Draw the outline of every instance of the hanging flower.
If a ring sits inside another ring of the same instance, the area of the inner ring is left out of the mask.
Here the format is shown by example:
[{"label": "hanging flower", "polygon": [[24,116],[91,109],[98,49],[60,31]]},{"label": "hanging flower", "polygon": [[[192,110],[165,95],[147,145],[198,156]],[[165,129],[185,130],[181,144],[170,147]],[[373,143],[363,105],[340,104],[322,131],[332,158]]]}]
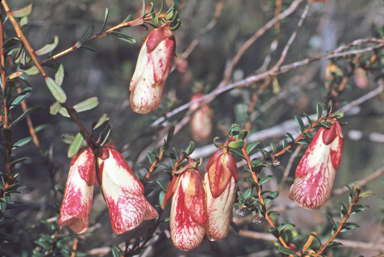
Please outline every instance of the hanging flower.
[{"label": "hanging flower", "polygon": [[310,209],[318,209],[323,205],[330,196],[333,185],[336,172],[340,164],[343,146],[343,136],[340,124],[336,122],[335,124],[331,125],[330,129],[322,128],[318,131],[307,149],[296,170],[294,184],[290,187],[289,198],[296,201],[302,207]]},{"label": "hanging flower", "polygon": [[206,232],[208,239],[212,241],[217,240],[222,240],[227,236],[232,218],[232,207],[235,200],[236,190],[236,184],[238,177],[236,162],[234,158],[225,145],[224,148],[215,152],[213,156],[210,159],[205,170],[206,171],[204,179],[207,192],[207,211],[208,215],[207,224],[207,230]]},{"label": "hanging flower", "polygon": [[109,147],[104,147],[98,159],[99,167],[99,176],[98,180],[101,185],[103,194],[108,206],[111,219],[111,223],[113,230],[117,235],[133,229],[139,225],[145,220],[153,219],[157,217],[157,213],[148,201],[144,198],[144,187],[134,174],[128,164],[119,152]]},{"label": "hanging flower", "polygon": [[[190,125],[191,130],[194,140],[199,141],[206,140],[211,136],[212,128],[212,109],[208,106],[210,105],[206,104],[194,113],[191,118]],[[191,102],[196,100],[204,96],[204,95],[200,93],[196,93],[191,99]],[[189,108],[191,111],[197,109],[200,105],[200,103],[196,103],[192,105]]]},{"label": "hanging flower", "polygon": [[191,250],[199,246],[204,238],[205,232],[204,224],[207,220],[206,199],[204,184],[198,170],[188,164],[184,169],[185,171],[179,176],[173,178],[170,187],[164,200],[166,203],[173,194],[170,216],[170,229],[172,241],[177,248],[184,251]]},{"label": "hanging flower", "polygon": [[65,189],[64,196],[60,211],[60,217],[58,225],[63,226],[68,226],[73,231],[78,234],[81,234],[87,232],[89,223],[88,216],[92,208],[93,190],[95,179],[95,158],[91,149],[88,147],[72,158],[68,177]]},{"label": "hanging flower", "polygon": [[170,28],[165,25],[152,31],[146,38],[141,48],[138,59],[135,71],[131,81],[129,89],[131,92],[130,99],[130,103],[132,110],[138,113],[145,114],[159,107],[165,82],[171,70],[174,61],[175,45],[174,35],[170,29]]}]

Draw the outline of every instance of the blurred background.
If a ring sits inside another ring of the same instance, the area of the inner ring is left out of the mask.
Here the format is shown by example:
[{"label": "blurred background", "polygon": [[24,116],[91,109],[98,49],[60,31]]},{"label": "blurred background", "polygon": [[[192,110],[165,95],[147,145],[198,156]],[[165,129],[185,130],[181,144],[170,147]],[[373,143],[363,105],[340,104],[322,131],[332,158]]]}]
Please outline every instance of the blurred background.
[{"label": "blurred background", "polygon": [[[177,45],[175,61],[177,67],[170,75],[164,88],[162,107],[146,115],[135,114],[129,107],[129,85],[140,49],[142,40],[148,33],[143,27],[125,28],[122,32],[136,39],[136,44],[129,44],[109,35],[88,45],[100,51],[101,56],[84,48],[59,58],[67,73],[62,86],[68,97],[67,103],[72,106],[90,97],[98,96],[100,104],[96,109],[77,115],[87,129],[105,113],[109,115],[112,128],[111,138],[133,169],[145,174],[139,163],[149,165],[145,154],[161,142],[171,123],[178,124],[186,112],[180,112],[157,129],[149,126],[168,111],[188,102],[194,93],[193,89],[200,85],[204,93],[210,93],[222,81],[226,67],[244,43],[260,28],[275,16],[276,2],[268,0],[177,0],[176,5],[180,13],[181,27],[175,32]],[[19,242],[9,242],[0,247],[1,256],[30,256],[41,233],[53,233],[49,226],[39,221],[53,221],[63,196],[57,192],[58,203],[54,201],[53,184],[65,188],[70,161],[67,157],[68,145],[61,141],[61,135],[67,133],[75,135],[79,130],[74,122],[60,115],[50,116],[49,107],[54,101],[41,77],[37,75],[29,78],[34,93],[27,99],[28,106],[43,106],[41,110],[31,112],[34,127],[44,124],[50,125],[38,134],[44,152],[51,157],[53,178],[32,142],[15,153],[20,157],[31,157],[28,161],[19,165],[20,184],[27,186],[15,200],[23,204],[9,212],[20,222],[8,225],[3,229],[17,238]],[[252,98],[262,82],[221,94],[209,104],[212,110],[212,134],[206,139],[196,142],[195,158],[203,157],[202,173],[212,152],[203,153],[203,147],[211,145],[214,136],[224,140],[230,125],[237,122],[243,129],[248,124],[251,134],[262,131],[305,113],[312,114],[316,112],[316,103],[323,103],[326,95],[324,72],[329,60],[312,63],[279,75],[258,97],[254,108],[249,112]],[[360,38],[381,37],[384,25],[384,1],[329,0],[311,4],[309,12],[288,53],[285,64],[313,57]],[[38,49],[51,41],[55,35],[59,35],[59,44],[54,54],[73,46],[91,24],[95,25],[95,33],[99,33],[103,22],[105,9],[109,9],[108,29],[120,23],[131,13],[135,19],[141,15],[142,1],[101,0],[35,1],[24,32],[32,47]],[[335,180],[334,189],[342,188],[344,183],[350,183],[368,176],[383,167],[384,139],[384,95],[380,94],[358,106],[341,121],[349,123],[342,128],[345,136],[343,158]],[[165,222],[142,256],[278,256],[272,241],[240,236],[232,229],[226,239],[216,243],[213,252],[206,238],[198,248],[189,252],[180,252],[169,239],[169,223]],[[294,178],[295,168],[305,150],[305,145],[294,160],[287,180],[282,186],[279,197],[272,202],[271,209],[280,208],[279,224],[288,220],[296,225],[294,229],[300,236],[299,243],[304,244],[309,232],[317,231],[321,238],[330,236],[329,223],[322,214],[327,211],[340,221],[338,200],[347,203],[348,193],[331,197],[321,210],[311,211],[295,207],[288,197],[288,190]],[[286,43],[295,29],[305,6],[305,0],[292,15],[281,21],[279,34],[274,27],[260,37],[246,52],[235,67],[229,82],[237,81],[259,72],[268,55],[271,59],[267,71],[277,62]],[[129,237],[144,236],[152,221],[146,222],[138,228],[119,236],[113,234],[107,207],[100,193],[99,188],[95,187],[94,205],[90,217],[90,232],[79,238],[78,251],[88,256],[112,256],[110,250],[111,244],[119,244]],[[363,200],[370,208],[351,217],[351,221],[359,223],[361,227],[339,235],[341,239],[383,245],[383,205],[383,175],[363,187],[376,192],[375,196]],[[377,79],[383,71],[365,73],[368,84],[364,85],[356,83],[356,76],[351,76],[339,99],[341,107],[378,87]],[[234,215],[234,221],[241,230],[268,233],[268,223],[262,218],[260,224],[253,223],[253,213],[245,213],[245,217]],[[278,188],[291,154],[285,154],[280,159],[280,167],[264,169],[262,175],[274,174],[277,178],[266,183],[266,188]],[[375,256],[380,250],[338,247],[328,256]],[[171,146],[179,150],[186,149],[193,137],[188,123],[173,138]],[[280,143],[286,132],[298,133],[298,125],[283,129],[280,136],[258,138],[264,148],[271,142]],[[158,204],[159,188],[155,182],[146,186],[147,197],[152,204]],[[14,141],[29,136],[28,126],[24,120],[15,127]],[[212,20],[218,22],[203,35],[191,53],[185,52],[191,43]],[[249,174],[240,167],[239,188],[244,191]],[[168,176],[159,168],[150,180],[160,179],[168,184]],[[346,75],[351,67],[345,60],[335,61]],[[21,8],[31,2],[20,0],[7,3],[13,8]],[[7,38],[16,35],[8,20],[5,24]],[[283,0],[281,12],[286,10],[293,1]],[[276,49],[270,53],[272,41],[278,42]],[[67,228],[62,228],[60,233],[73,235]],[[155,11],[161,6],[161,1],[155,0]],[[360,133],[360,137],[350,137],[350,133]],[[45,68],[52,77],[55,71]],[[164,217],[170,214],[168,205]],[[166,5],[170,8],[171,1],[166,0]],[[368,137],[376,132],[376,138]],[[22,113],[17,108],[13,113]]]}]

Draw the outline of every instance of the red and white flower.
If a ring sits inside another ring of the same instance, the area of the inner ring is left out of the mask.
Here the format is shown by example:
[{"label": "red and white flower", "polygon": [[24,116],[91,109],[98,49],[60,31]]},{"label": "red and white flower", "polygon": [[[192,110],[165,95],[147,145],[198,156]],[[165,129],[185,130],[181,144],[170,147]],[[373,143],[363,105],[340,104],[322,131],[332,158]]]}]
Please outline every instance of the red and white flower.
[{"label": "red and white flower", "polygon": [[331,125],[330,129],[322,128],[318,131],[307,149],[296,170],[294,184],[290,187],[289,198],[296,201],[300,205],[305,208],[312,209],[318,209],[323,205],[330,196],[334,181],[336,171],[339,167],[341,159],[343,147],[343,136],[340,124],[336,122],[335,124]]},{"label": "red and white flower", "polygon": [[135,71],[131,81],[129,89],[131,92],[130,99],[130,103],[132,110],[138,113],[145,114],[158,108],[161,102],[161,98],[165,82],[172,68],[174,60],[175,45],[174,35],[168,26],[163,26],[152,31],[146,38],[141,48],[138,59]]},{"label": "red and white flower", "polygon": [[154,209],[144,196],[144,188],[141,182],[135,176],[128,164],[118,151],[115,150],[108,147],[104,147],[100,156],[98,159],[99,167],[99,176],[98,180],[101,185],[103,194],[108,206],[111,219],[111,223],[114,233],[120,234],[133,229],[139,225],[145,220],[153,219],[158,216]]},{"label": "red and white flower", "polygon": [[170,216],[170,229],[172,241],[177,248],[186,251],[191,250],[199,246],[204,238],[205,232],[204,224],[207,220],[206,197],[203,180],[199,173],[199,171],[188,165],[187,167],[184,167],[185,171],[179,176],[173,178],[170,187],[164,200],[166,203],[173,194]]},{"label": "red and white flower", "polygon": [[210,159],[207,165],[204,180],[207,193],[207,209],[208,217],[206,225],[206,232],[208,239],[212,241],[217,240],[222,240],[227,236],[232,218],[232,207],[235,200],[236,192],[236,184],[238,177],[236,162],[231,153],[229,152],[227,147],[224,147],[224,149],[218,150]]},{"label": "red and white flower", "polygon": [[[212,128],[212,110],[209,106],[208,104],[207,104],[203,106],[193,114],[191,118],[190,125],[191,130],[194,140],[199,141],[205,140],[207,139],[211,136]],[[200,93],[196,93],[191,99],[191,102],[196,100],[199,99],[204,96],[204,95]],[[192,105],[189,108],[191,111],[197,109],[200,105],[200,103],[196,103]]]},{"label": "red and white flower", "polygon": [[95,158],[91,149],[88,147],[72,158],[68,177],[65,189],[64,196],[60,211],[60,216],[58,225],[63,226],[68,226],[73,231],[78,234],[87,233],[89,222],[88,216],[92,207],[93,191],[95,180]]}]

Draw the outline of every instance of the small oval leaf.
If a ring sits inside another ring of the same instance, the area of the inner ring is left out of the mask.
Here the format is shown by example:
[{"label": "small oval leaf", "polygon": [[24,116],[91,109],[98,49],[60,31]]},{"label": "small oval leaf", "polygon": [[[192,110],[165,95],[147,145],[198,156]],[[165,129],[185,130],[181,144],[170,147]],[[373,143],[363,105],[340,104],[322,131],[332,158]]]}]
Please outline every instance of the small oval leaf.
[{"label": "small oval leaf", "polygon": [[54,97],[58,102],[63,103],[65,102],[67,98],[65,93],[63,89],[59,86],[56,83],[52,78],[48,77],[46,77],[45,80],[47,86]]},{"label": "small oval leaf", "polygon": [[74,139],[68,150],[68,152],[67,156],[70,158],[71,158],[77,154],[81,146],[83,139],[83,138],[80,132],[79,132]]},{"label": "small oval leaf", "polygon": [[57,35],[55,37],[54,35],[53,43],[49,44],[46,45],[39,49],[40,50],[35,51],[35,54],[39,56],[42,55],[46,54],[50,52],[55,49],[59,42],[59,39]]},{"label": "small oval leaf", "polygon": [[78,112],[82,112],[93,109],[94,108],[99,104],[98,98],[96,97],[92,97],[79,103],[72,107]]}]

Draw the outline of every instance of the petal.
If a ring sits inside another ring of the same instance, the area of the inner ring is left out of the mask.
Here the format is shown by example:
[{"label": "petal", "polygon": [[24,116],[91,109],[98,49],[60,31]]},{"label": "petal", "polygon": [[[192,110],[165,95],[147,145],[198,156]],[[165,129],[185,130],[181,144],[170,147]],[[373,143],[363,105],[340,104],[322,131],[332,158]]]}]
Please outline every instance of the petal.
[{"label": "petal", "polygon": [[204,186],[200,176],[195,172],[199,172],[196,170],[188,170],[182,175],[181,180],[181,186],[185,194],[185,204],[187,209],[194,219],[201,224],[205,223],[207,218],[205,194]]},{"label": "petal", "polygon": [[60,211],[60,218],[58,224],[61,226],[67,226],[77,234],[85,233],[88,228],[88,216],[90,212],[92,207],[93,191],[93,186],[88,186],[86,182],[81,177],[77,165],[73,165],[70,169],[66,186],[63,200]]},{"label": "petal", "polygon": [[[109,150],[109,158],[103,160],[99,159],[99,164],[100,172],[102,175],[102,187],[112,192],[114,189],[127,191],[131,194],[138,195],[142,195],[144,192],[144,188],[140,181],[136,177],[126,161],[119,152],[110,148],[103,148]],[[104,179],[107,177],[109,181],[108,184],[104,186],[105,182]]]},{"label": "petal", "polygon": [[224,239],[227,235],[229,231],[229,226],[232,219],[232,207],[235,200],[236,188],[236,181],[232,176],[229,182],[223,193],[217,198],[213,198],[208,184],[207,182],[208,178],[206,173],[205,177],[205,181],[207,192],[207,211],[208,215],[207,226],[207,231],[206,231],[208,239],[212,241],[216,240],[220,240]]},{"label": "petal", "polygon": [[[138,226],[145,220],[157,217],[157,215],[153,207],[148,202],[142,194],[132,194],[123,187],[121,187],[121,183],[116,184],[114,173],[114,170],[105,169],[103,173],[103,178],[102,191],[108,206],[111,219],[111,223],[114,233],[121,234]],[[131,184],[131,181],[125,180],[125,184]]]},{"label": "petal", "polygon": [[[203,225],[197,222],[193,219],[191,214],[186,207],[185,198],[185,191],[182,185],[182,179],[178,180],[178,185],[173,197],[170,215],[170,227],[171,237],[174,244],[179,249],[184,251],[191,250],[199,246],[204,238],[205,230]],[[185,176],[185,172],[184,174],[181,176]]]},{"label": "petal", "polygon": [[[232,176],[232,172],[228,169],[227,162],[232,157],[233,160],[233,158],[231,155],[227,153],[226,154],[222,153],[210,167],[207,171],[209,180],[210,189],[214,198],[215,198],[221,195],[225,189],[229,181]],[[229,164],[231,168],[233,168],[230,162]],[[217,151],[220,152],[224,152],[221,150]],[[237,172],[237,167],[236,169],[236,174]],[[213,159],[215,156],[214,154]]]},{"label": "petal", "polygon": [[95,160],[94,154],[93,154],[91,149],[88,146],[88,149],[81,153],[76,162],[81,178],[86,181],[86,182],[89,186],[94,185],[96,177]]}]

